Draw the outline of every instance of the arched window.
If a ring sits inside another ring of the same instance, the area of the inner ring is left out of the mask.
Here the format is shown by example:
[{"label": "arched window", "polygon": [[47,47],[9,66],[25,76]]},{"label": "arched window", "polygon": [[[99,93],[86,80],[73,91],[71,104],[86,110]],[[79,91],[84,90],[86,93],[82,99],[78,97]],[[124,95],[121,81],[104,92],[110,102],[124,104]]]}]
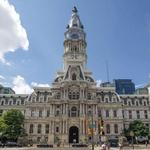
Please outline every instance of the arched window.
[{"label": "arched window", "polygon": [[131,102],[129,101],[128,100],[128,105],[131,106]]},{"label": "arched window", "polygon": [[33,133],[33,131],[34,125],[32,124],[30,124],[29,133]]},{"label": "arched window", "polygon": [[4,101],[5,100],[1,101],[1,105],[4,105]]},{"label": "arched window", "polygon": [[17,105],[20,105],[20,101],[17,101]]},{"label": "arched window", "polygon": [[41,126],[42,128],[41,124],[38,124],[38,132],[36,133],[40,134],[41,132]]},{"label": "arched window", "polygon": [[77,108],[76,107],[72,107],[71,110],[71,117],[77,117],[78,115]]},{"label": "arched window", "polygon": [[144,102],[144,106],[148,105],[147,104],[145,100]]},{"label": "arched window", "polygon": [[9,104],[10,105],[12,105],[12,101],[10,99]]},{"label": "arched window", "polygon": [[76,80],[76,74],[74,72],[72,75],[72,80]]},{"label": "arched window", "polygon": [[118,131],[118,125],[116,123],[114,126],[114,133],[116,133],[117,135]]},{"label": "arched window", "polygon": [[59,116],[60,114],[60,110],[58,108],[56,111],[56,116]]},{"label": "arched window", "polygon": [[110,125],[108,124],[106,124],[106,133],[109,134],[110,134]]},{"label": "arched window", "polygon": [[59,133],[59,127],[56,127],[56,133]]},{"label": "arched window", "polygon": [[108,103],[109,102],[109,98],[107,97],[105,97],[105,102]]}]

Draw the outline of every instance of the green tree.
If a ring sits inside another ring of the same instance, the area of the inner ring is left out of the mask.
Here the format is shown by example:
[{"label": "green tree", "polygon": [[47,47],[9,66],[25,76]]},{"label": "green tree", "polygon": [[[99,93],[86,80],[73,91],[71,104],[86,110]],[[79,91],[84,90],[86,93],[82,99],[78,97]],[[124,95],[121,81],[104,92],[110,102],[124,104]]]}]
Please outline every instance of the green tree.
[{"label": "green tree", "polygon": [[5,134],[8,127],[8,126],[5,122],[3,118],[4,117],[0,117],[0,134],[1,136]]},{"label": "green tree", "polygon": [[6,132],[5,134],[8,139],[17,140],[20,135],[21,137],[23,133],[24,134],[23,124],[24,122],[24,116],[20,110],[14,109],[10,109],[12,110],[8,110],[5,114],[4,112],[3,118],[5,123],[8,127],[6,128]]},{"label": "green tree", "polygon": [[134,136],[138,137],[136,136],[148,136],[149,134],[149,129],[143,122],[139,120],[136,120],[134,121],[129,124],[129,128],[125,130],[126,137],[127,136],[129,136],[131,131],[133,131],[134,135]]}]

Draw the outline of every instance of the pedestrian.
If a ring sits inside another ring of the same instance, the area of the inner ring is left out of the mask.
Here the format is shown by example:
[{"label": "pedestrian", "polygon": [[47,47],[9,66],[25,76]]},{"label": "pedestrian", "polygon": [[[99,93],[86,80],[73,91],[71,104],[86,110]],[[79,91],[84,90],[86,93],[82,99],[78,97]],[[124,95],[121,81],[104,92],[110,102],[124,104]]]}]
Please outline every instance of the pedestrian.
[{"label": "pedestrian", "polygon": [[145,141],[146,147],[148,146],[148,141]]}]

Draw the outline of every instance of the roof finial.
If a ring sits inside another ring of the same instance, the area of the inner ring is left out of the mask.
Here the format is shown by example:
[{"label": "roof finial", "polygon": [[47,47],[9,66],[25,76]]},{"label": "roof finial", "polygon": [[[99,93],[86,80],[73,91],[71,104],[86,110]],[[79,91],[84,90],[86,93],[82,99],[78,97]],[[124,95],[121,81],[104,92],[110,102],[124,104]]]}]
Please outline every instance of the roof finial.
[{"label": "roof finial", "polygon": [[78,11],[75,5],[72,11],[73,13],[77,13]]}]

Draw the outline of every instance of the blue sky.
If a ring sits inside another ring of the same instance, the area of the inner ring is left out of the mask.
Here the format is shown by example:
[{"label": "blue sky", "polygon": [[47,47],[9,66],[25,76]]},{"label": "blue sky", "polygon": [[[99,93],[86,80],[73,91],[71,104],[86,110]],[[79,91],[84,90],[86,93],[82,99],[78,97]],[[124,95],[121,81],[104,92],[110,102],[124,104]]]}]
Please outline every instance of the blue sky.
[{"label": "blue sky", "polygon": [[24,51],[20,48],[14,52],[9,52],[5,54],[5,59],[11,63],[10,66],[0,63],[1,76],[5,77],[6,83],[11,86],[12,78],[19,75],[25,79],[26,83],[31,84],[31,82],[42,83],[46,83],[50,84],[53,80],[55,78],[56,72],[62,68],[62,62],[64,33],[69,20],[71,16],[71,11],[73,6],[77,6],[81,20],[85,28],[87,35],[87,41],[88,67],[93,73],[95,80],[107,81],[106,70],[106,66],[105,62],[108,60],[110,76],[110,80],[121,78],[132,78],[136,85],[149,83],[150,77],[149,79],[150,71],[150,8],[150,0],[98,0],[90,1],[80,0],[9,0],[9,3],[13,5],[20,16],[22,26],[26,29],[29,45],[28,51]]}]

